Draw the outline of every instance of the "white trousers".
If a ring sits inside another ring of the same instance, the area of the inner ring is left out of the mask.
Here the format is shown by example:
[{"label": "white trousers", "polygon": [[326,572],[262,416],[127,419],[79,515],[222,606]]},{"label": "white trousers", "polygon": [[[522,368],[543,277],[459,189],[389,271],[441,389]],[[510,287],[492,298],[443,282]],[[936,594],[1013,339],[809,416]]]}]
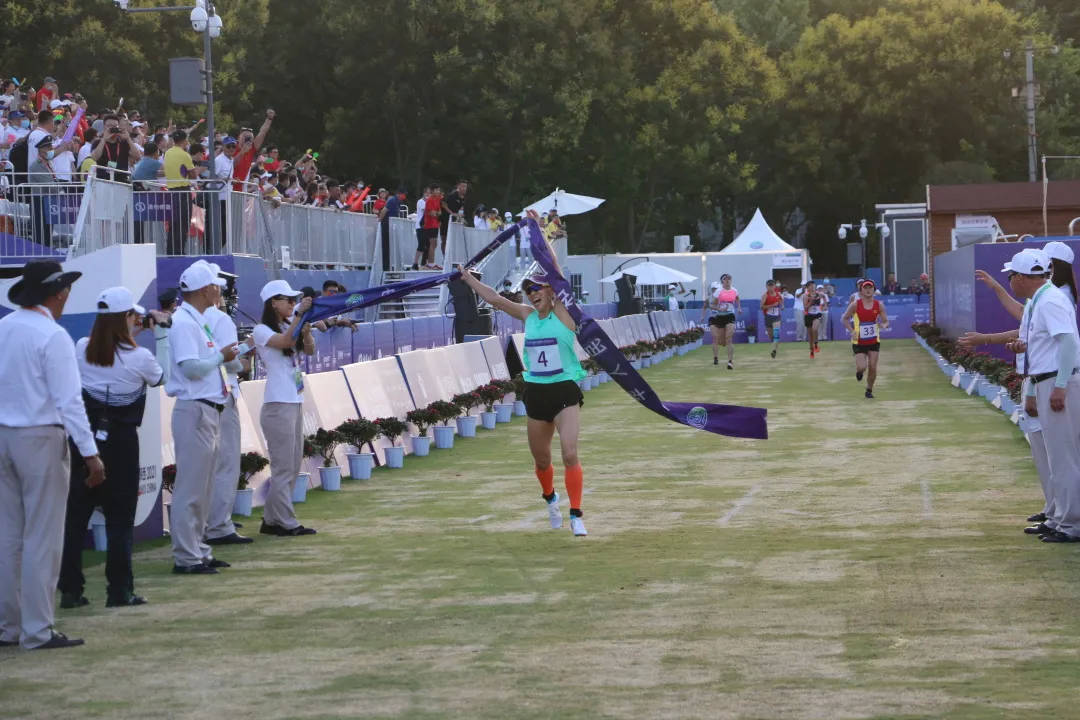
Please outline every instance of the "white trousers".
[{"label": "white trousers", "polygon": [[218,450],[213,475],[213,486],[205,536],[212,539],[225,537],[237,532],[232,520],[232,512],[237,490],[240,473],[241,428],[237,402],[234,394],[230,394],[221,417]]},{"label": "white trousers", "polygon": [[268,402],[263,404],[260,414],[260,421],[268,452],[270,463],[269,487],[264,506],[263,517],[265,523],[291,529],[299,526],[292,502],[292,491],[301,467],[303,444],[303,420],[302,403]]},{"label": "white trousers", "polygon": [[1036,385],[1036,403],[1050,470],[1049,488],[1053,503],[1050,526],[1069,535],[1080,535],[1080,375],[1073,375],[1066,387],[1065,410],[1056,413],[1050,409],[1050,396],[1054,388],[1054,380],[1048,379]]},{"label": "white trousers", "polygon": [[172,428],[177,470],[172,497],[170,529],[174,563],[179,566],[188,567],[212,560],[211,548],[203,541],[203,532],[206,526],[212,486],[212,476],[215,465],[222,414],[209,405],[192,400],[177,400],[172,414]]},{"label": "white trousers", "polygon": [[23,648],[30,649],[42,645],[51,638],[55,612],[55,597],[62,555],[67,498],[69,489],[70,454],[66,431],[60,426],[44,426],[17,428],[0,426],[0,639],[9,642],[19,641]]}]

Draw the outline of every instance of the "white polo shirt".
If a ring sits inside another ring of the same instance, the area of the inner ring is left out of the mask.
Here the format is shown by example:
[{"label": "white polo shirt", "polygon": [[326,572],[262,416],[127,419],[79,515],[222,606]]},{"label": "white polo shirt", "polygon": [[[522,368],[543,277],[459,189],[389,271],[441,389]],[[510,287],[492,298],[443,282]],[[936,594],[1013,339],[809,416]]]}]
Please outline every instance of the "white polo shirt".
[{"label": "white polo shirt", "polygon": [[[216,307],[212,306],[203,313],[211,328],[215,343],[220,348],[229,346],[238,343],[238,336],[236,326],[232,318],[226,313]],[[231,372],[227,372],[230,389],[234,393],[239,391],[239,383],[238,374]]]},{"label": "white polo shirt", "polygon": [[426,204],[426,198],[421,197],[417,200],[416,209],[416,216],[415,227],[418,229],[422,228],[422,224],[424,216]]},{"label": "white polo shirt", "polygon": [[[1057,347],[1053,337],[1063,334],[1072,334],[1077,340],[1080,348],[1080,338],[1077,331],[1075,307],[1065,292],[1048,282],[1042,286],[1025,306],[1020,325],[1020,339],[1027,343],[1026,360],[1026,373],[1032,375],[1058,370],[1057,355]],[[1076,367],[1080,367],[1080,355],[1078,355]]]},{"label": "white polo shirt", "polygon": [[38,306],[32,309],[17,309],[0,320],[0,382],[0,426],[23,427],[62,425],[85,458],[99,453],[86,414],[73,341],[67,331],[56,322],[47,308]]},{"label": "white polo shirt", "polygon": [[153,354],[147,348],[117,346],[112,366],[105,367],[88,363],[86,355],[89,338],[84,336],[76,344],[76,355],[83,388],[91,398],[111,406],[124,406],[136,402],[145,392],[146,387],[159,385],[163,378],[163,371]]},{"label": "white polo shirt", "polygon": [[217,403],[223,403],[226,395],[223,368],[219,367],[196,380],[187,379],[180,367],[180,363],[186,360],[208,360],[219,354],[218,346],[213,339],[213,333],[205,316],[193,308],[190,304],[185,303],[172,315],[172,326],[169,331],[170,351],[170,366],[169,378],[165,388],[167,394],[180,400],[206,400]]},{"label": "white polo shirt", "polygon": [[302,403],[302,388],[296,386],[304,381],[299,362],[299,351],[294,349],[291,356],[286,356],[282,350],[270,347],[266,344],[276,332],[264,324],[254,326],[252,336],[259,358],[263,364],[267,374],[263,402]]}]

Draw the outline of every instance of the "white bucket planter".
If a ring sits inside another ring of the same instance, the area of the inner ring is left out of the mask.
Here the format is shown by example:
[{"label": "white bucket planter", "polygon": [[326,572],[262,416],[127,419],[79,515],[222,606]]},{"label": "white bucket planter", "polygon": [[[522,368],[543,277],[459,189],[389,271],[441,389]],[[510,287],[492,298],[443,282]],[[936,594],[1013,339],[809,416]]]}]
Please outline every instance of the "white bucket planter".
[{"label": "white bucket planter", "polygon": [[514,408],[514,415],[518,417],[523,417],[527,415],[527,411],[524,402],[520,400],[515,400],[513,408]]},{"label": "white bucket planter", "polygon": [[642,360],[638,359],[633,359],[630,361],[632,367],[636,370],[642,369]]},{"label": "white bucket planter", "polygon": [[93,537],[94,546],[95,550],[102,552],[107,551],[107,535],[105,523],[93,523],[91,526]]},{"label": "white bucket planter", "polygon": [[749,344],[756,344],[756,336],[748,336],[747,340]]},{"label": "white bucket planter", "polygon": [[319,467],[320,482],[321,486],[324,491],[340,491],[341,483],[341,468],[336,465]]},{"label": "white bucket planter", "polygon": [[368,453],[352,453],[347,455],[350,477],[354,479],[365,480],[370,479],[372,470],[374,466],[374,457],[373,453]]},{"label": "white bucket planter", "polygon": [[478,418],[470,415],[456,418],[456,422],[458,434],[464,437],[475,437]]},{"label": "white bucket planter", "polygon": [[399,469],[403,467],[404,461],[404,448],[402,447],[395,446],[386,448],[385,453],[386,463],[386,467],[394,469]]},{"label": "white bucket planter", "polygon": [[297,478],[294,485],[292,495],[292,503],[302,503],[306,501],[306,496],[310,477],[309,473],[302,473],[304,472],[298,474]]},{"label": "white bucket planter", "polygon": [[506,423],[511,422],[514,407],[512,403],[499,403],[495,405],[496,417],[496,421],[500,423]]},{"label": "white bucket planter", "polygon": [[611,378],[608,372],[604,371],[601,371],[598,376],[600,383],[605,383],[610,382]]},{"label": "white bucket planter", "polygon": [[652,356],[644,356],[640,359],[641,367],[644,368],[648,368],[653,364],[653,360]]},{"label": "white bucket planter", "polygon": [[420,457],[428,456],[430,452],[431,439],[428,435],[421,436],[411,435],[413,455]]},{"label": "white bucket planter", "polygon": [[490,430],[494,430],[496,425],[497,419],[496,413],[494,411],[490,412],[484,411],[480,414],[481,423],[484,429]]},{"label": "white bucket planter", "polygon": [[237,490],[233,505],[232,514],[248,517],[252,516],[253,504],[253,497],[254,491],[250,488],[246,488]]},{"label": "white bucket planter", "polygon": [[600,379],[598,375],[590,375],[588,378],[590,384],[590,388],[594,389],[598,387],[600,383]]},{"label": "white bucket planter", "polygon": [[432,429],[434,433],[435,447],[438,449],[449,449],[453,447],[454,441],[454,428],[451,426],[434,426]]}]

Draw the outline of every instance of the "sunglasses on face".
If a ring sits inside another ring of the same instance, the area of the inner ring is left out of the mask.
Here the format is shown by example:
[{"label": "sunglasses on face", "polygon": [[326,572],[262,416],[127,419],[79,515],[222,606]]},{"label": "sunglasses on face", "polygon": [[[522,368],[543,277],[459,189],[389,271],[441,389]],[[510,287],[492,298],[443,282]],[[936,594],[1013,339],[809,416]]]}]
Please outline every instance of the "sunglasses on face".
[{"label": "sunglasses on face", "polygon": [[525,291],[530,294],[541,291],[545,286],[534,283],[530,283],[525,286]]},{"label": "sunglasses on face", "polygon": [[282,300],[291,304],[297,304],[297,298],[292,296],[277,296],[274,300]]}]

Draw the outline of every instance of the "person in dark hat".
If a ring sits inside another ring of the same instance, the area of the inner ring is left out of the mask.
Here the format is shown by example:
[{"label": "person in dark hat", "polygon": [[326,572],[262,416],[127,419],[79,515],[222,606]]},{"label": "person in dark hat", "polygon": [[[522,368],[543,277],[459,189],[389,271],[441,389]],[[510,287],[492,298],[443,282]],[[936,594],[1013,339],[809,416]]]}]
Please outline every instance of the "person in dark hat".
[{"label": "person in dark hat", "polygon": [[74,344],[69,334],[57,323],[79,272],[64,272],[60,264],[53,261],[39,261],[26,264],[21,279],[10,288],[7,298],[20,308],[0,320],[0,384],[0,520],[0,646],[20,644],[25,649],[63,648],[83,644],[83,640],[69,638],[53,629],[56,591],[62,553],[70,461],[68,435],[86,464],[86,485],[96,487],[104,481],[104,470],[83,402]]}]

